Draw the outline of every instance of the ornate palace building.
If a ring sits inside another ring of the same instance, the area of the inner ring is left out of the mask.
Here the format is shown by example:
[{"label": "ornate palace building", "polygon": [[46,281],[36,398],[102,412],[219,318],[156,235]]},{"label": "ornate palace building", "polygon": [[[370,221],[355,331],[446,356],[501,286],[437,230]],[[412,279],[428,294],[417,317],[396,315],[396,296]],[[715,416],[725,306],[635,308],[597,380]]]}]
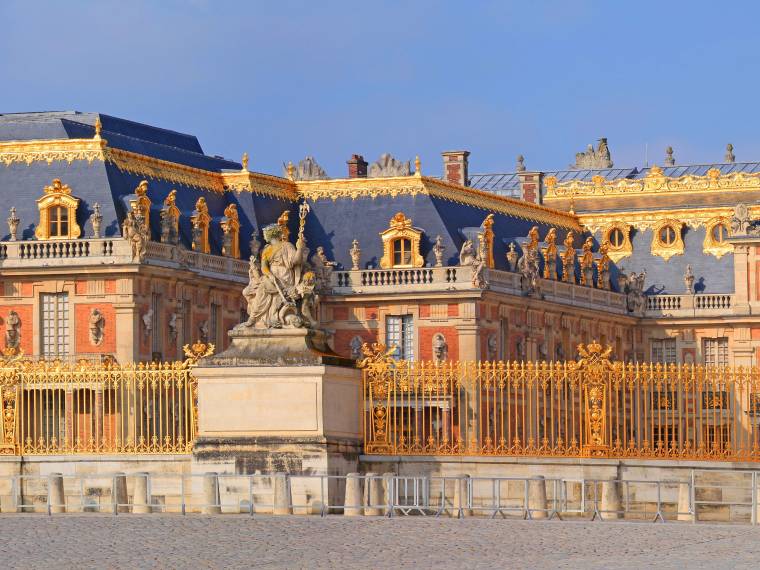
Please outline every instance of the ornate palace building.
[{"label": "ornate palace building", "polygon": [[443,175],[423,174],[419,160],[403,163],[386,154],[371,165],[359,154],[349,158],[345,176],[330,178],[311,157],[289,165],[280,177],[250,171],[246,154],[240,162],[205,155],[196,137],[96,113],[63,112],[0,115],[0,185],[7,213],[7,230],[0,238],[0,312],[5,347],[43,358],[113,358],[122,363],[180,358],[182,346],[200,339],[225,348],[228,330],[246,318],[241,290],[248,281],[249,259],[262,245],[262,227],[277,222],[288,235],[297,232],[301,202],[309,204],[305,235],[319,294],[320,319],[330,331],[333,350],[343,357],[359,358],[362,343],[377,341],[397,348],[397,357],[409,360],[563,360],[575,357],[575,345],[596,339],[613,347],[615,357],[628,361],[754,365],[760,342],[760,256],[760,234],[752,221],[760,215],[760,163],[736,163],[730,147],[722,163],[678,166],[670,148],[661,167],[614,168],[606,141],[577,155],[574,165],[563,171],[529,170],[521,156],[512,174],[469,174],[468,151],[443,152]]}]

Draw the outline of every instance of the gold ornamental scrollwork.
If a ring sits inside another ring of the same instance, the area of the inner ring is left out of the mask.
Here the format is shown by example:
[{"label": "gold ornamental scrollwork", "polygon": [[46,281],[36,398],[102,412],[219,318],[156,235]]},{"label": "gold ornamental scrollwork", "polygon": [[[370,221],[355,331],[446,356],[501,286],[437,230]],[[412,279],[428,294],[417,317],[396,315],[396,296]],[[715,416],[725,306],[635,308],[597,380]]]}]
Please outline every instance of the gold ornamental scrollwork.
[{"label": "gold ornamental scrollwork", "polygon": [[365,420],[368,425],[365,431],[368,435],[365,445],[366,452],[380,454],[393,452],[390,442],[388,426],[389,420],[390,399],[392,392],[391,387],[395,385],[395,373],[399,367],[403,368],[406,363],[401,361],[397,361],[392,357],[396,351],[396,347],[387,348],[383,343],[363,343],[361,350],[363,357],[356,365],[363,371],[364,398],[367,403],[369,417]]},{"label": "gold ornamental scrollwork", "polygon": [[666,261],[676,255],[682,255],[685,248],[683,238],[683,230],[684,224],[682,221],[673,219],[663,219],[652,228],[652,236],[651,253],[661,257]]},{"label": "gold ornamental scrollwork", "polygon": [[605,401],[609,378],[615,366],[609,361],[613,349],[610,345],[605,348],[595,340],[587,345],[579,344],[577,349],[580,357],[575,366],[575,373],[579,379],[583,390],[584,400],[585,424],[586,437],[583,451],[585,455],[596,456],[603,456],[608,454],[610,442],[606,441],[606,418]]}]

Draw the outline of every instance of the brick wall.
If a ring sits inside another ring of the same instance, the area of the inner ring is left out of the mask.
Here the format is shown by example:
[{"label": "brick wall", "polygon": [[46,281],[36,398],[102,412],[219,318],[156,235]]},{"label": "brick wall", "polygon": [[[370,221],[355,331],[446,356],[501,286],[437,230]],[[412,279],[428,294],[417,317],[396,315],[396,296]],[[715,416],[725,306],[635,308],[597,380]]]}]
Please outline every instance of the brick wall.
[{"label": "brick wall", "polygon": [[[115,311],[112,305],[107,303],[79,303],[74,305],[75,321],[75,340],[74,351],[77,353],[114,353],[116,350],[116,322]],[[90,342],[89,327],[89,319],[91,311],[96,308],[99,309],[104,317],[105,321],[103,341],[99,346],[94,345]]]},{"label": "brick wall", "polygon": [[432,344],[433,338],[438,332],[444,335],[448,348],[448,360],[458,360],[459,354],[458,333],[455,327],[451,326],[420,326],[418,330],[419,342],[419,360],[433,360]]}]

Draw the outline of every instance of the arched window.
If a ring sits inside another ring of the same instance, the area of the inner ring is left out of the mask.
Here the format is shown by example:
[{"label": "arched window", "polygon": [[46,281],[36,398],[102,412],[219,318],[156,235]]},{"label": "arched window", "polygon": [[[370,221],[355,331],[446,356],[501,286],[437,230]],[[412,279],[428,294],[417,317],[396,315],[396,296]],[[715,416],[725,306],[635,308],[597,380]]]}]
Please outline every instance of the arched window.
[{"label": "arched window", "polygon": [[38,240],[59,239],[76,239],[81,235],[81,231],[76,222],[76,216],[79,200],[71,195],[71,190],[68,185],[63,184],[59,179],[55,179],[50,186],[44,187],[45,195],[37,200],[40,217],[39,222],[35,230],[35,235]]},{"label": "arched window", "polygon": [[610,259],[617,263],[622,259],[632,254],[632,245],[630,236],[631,228],[628,224],[621,222],[612,222],[602,233],[602,243],[608,242],[608,255]]},{"label": "arched window", "polygon": [[660,229],[659,234],[659,238],[662,244],[666,246],[671,246],[675,243],[676,237],[676,231],[671,225],[666,225]]},{"label": "arched window", "polygon": [[609,241],[612,247],[616,248],[620,248],[624,243],[625,237],[622,231],[618,228],[614,228],[610,233],[609,237]]},{"label": "arched window", "polygon": [[411,240],[407,238],[400,238],[393,241],[393,266],[411,266]]},{"label": "arched window", "polygon": [[705,236],[703,244],[703,249],[704,253],[713,254],[716,258],[720,258],[727,253],[733,252],[733,245],[728,241],[729,235],[729,229],[728,220],[724,217],[718,217],[708,221],[705,226]]},{"label": "arched window", "polygon": [[723,223],[718,223],[713,226],[712,231],[712,237],[713,241],[717,244],[721,244],[725,241],[728,236],[728,231],[726,225]]},{"label": "arched window", "polygon": [[667,261],[671,256],[684,254],[684,243],[682,235],[683,222],[673,219],[667,219],[659,222],[653,229],[653,237],[651,250],[652,254],[657,255],[663,258]]}]

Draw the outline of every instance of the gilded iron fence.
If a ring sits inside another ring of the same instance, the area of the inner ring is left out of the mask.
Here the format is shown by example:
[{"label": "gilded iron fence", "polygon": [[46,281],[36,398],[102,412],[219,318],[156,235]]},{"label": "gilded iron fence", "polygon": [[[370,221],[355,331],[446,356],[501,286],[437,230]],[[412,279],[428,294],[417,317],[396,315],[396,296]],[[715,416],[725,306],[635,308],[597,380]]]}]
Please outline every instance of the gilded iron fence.
[{"label": "gilded iron fence", "polygon": [[421,454],[693,459],[737,461],[760,461],[760,368],[722,368],[697,365],[626,364],[609,360],[611,349],[594,342],[587,346],[579,345],[579,361],[561,362],[458,362],[442,363],[394,361],[384,346],[365,347],[365,358],[361,363],[363,373],[365,453],[415,455]]},{"label": "gilded iron fence", "polygon": [[190,370],[199,358],[211,354],[214,345],[197,343],[185,348],[187,360],[167,363],[145,363],[120,365],[113,362],[96,363],[83,359],[77,363],[57,361],[33,361],[14,354],[5,354],[0,363],[1,400],[3,415],[0,453],[8,455],[39,455],[92,453],[125,454],[191,453],[197,429],[197,384]]}]

